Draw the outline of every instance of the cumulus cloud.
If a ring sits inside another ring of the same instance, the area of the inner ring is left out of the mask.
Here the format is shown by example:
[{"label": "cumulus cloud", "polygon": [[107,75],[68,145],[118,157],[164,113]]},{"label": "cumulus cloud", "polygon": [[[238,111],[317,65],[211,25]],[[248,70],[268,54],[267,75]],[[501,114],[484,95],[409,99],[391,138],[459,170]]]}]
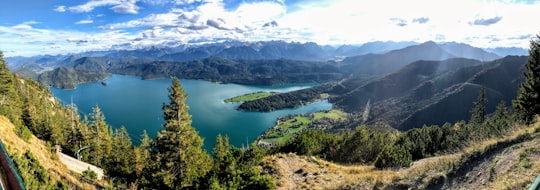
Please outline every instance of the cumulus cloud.
[{"label": "cumulus cloud", "polygon": [[[246,30],[252,30],[261,27],[267,23],[273,26],[277,26],[276,18],[286,11],[280,4],[269,2],[242,3],[235,9],[230,10],[225,8],[221,1],[203,0],[200,5],[193,9],[181,9],[177,8],[171,10],[167,13],[149,15],[143,18],[133,20],[126,22],[100,26],[100,28],[114,30],[118,29],[141,28],[146,28],[159,27],[165,30],[181,34],[188,34],[195,33],[200,36],[212,37],[217,36],[231,36],[236,39],[241,38],[241,34]],[[194,3],[200,1],[194,1],[188,0],[181,3]]]},{"label": "cumulus cloud", "polygon": [[428,22],[429,20],[429,18],[427,17],[418,17],[420,18],[415,18],[411,21],[414,23],[424,24]]},{"label": "cumulus cloud", "polygon": [[136,0],[91,0],[83,4],[67,8],[73,12],[84,13],[93,11],[95,8],[105,6],[112,6],[111,9],[112,10],[117,13],[128,14],[137,14],[139,9],[140,9],[136,4]]},{"label": "cumulus cloud", "polygon": [[61,12],[65,12],[66,10],[66,6],[57,6],[54,10],[53,8],[54,11]]},{"label": "cumulus cloud", "polygon": [[407,25],[407,20],[398,18],[390,18],[389,20],[396,25],[400,27],[408,26]]},{"label": "cumulus cloud", "polygon": [[207,21],[207,25],[213,27],[217,29],[224,30],[229,30],[228,28],[221,26],[224,25],[224,20],[222,19],[212,20],[214,19],[210,19],[208,20]]},{"label": "cumulus cloud", "polygon": [[111,9],[115,12],[117,13],[128,14],[137,14],[139,9],[141,9],[136,5],[136,1],[134,0],[131,0],[123,2],[122,3],[112,7]]},{"label": "cumulus cloud", "polygon": [[29,22],[24,22],[20,24],[13,26],[10,28],[21,30],[29,30],[33,28],[31,25],[36,24],[38,24],[38,22],[34,21],[27,21]]},{"label": "cumulus cloud", "polygon": [[470,24],[475,25],[480,25],[487,26],[498,23],[502,18],[501,16],[494,16],[496,17],[488,18],[478,18],[471,22],[470,23]]},{"label": "cumulus cloud", "polygon": [[86,20],[81,20],[75,23],[76,24],[89,24],[93,23],[93,20],[88,19]]}]

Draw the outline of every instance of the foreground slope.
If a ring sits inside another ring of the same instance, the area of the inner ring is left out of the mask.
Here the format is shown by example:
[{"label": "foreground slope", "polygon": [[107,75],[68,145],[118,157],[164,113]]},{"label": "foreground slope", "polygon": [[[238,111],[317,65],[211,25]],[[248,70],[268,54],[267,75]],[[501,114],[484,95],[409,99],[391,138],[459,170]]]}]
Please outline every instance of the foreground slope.
[{"label": "foreground slope", "polygon": [[270,155],[264,158],[264,170],[272,176],[278,189],[524,189],[531,185],[540,170],[540,122],[533,125],[522,127],[504,137],[487,139],[479,143],[472,144],[455,153],[435,156],[418,160],[407,168],[377,170],[373,165],[347,165],[330,162],[319,158],[295,155],[291,153]]},{"label": "foreground slope", "polygon": [[[16,134],[14,125],[4,116],[0,116],[0,136],[10,155],[13,160],[17,159],[27,152],[30,152],[37,160],[39,165],[43,166],[51,178],[49,178],[49,184],[53,184],[60,181],[68,185],[70,189],[92,189],[95,187],[80,181],[80,176],[79,176],[70,172],[66,166],[62,164],[56,155],[55,150],[43,141],[32,135],[29,141],[27,142],[22,139]],[[28,189],[39,189],[39,186],[33,186],[25,182]],[[24,179],[24,174],[19,171]],[[38,174],[29,174],[33,176]]]}]

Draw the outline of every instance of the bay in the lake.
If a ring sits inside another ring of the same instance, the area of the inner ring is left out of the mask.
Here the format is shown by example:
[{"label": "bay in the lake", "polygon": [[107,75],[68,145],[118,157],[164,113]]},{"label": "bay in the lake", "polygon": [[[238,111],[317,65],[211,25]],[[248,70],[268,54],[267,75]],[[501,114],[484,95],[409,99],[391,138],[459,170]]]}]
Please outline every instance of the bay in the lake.
[{"label": "bay in the lake", "polygon": [[[224,99],[252,92],[263,91],[285,92],[310,87],[317,84],[294,84],[274,86],[252,86],[233,84],[220,84],[198,80],[181,80],[182,86],[188,95],[187,103],[190,107],[189,112],[192,116],[193,126],[205,140],[204,147],[209,153],[215,143],[215,137],[219,134],[228,135],[231,143],[238,147],[250,143],[266,130],[274,125],[277,117],[289,114],[298,114],[331,109],[331,104],[326,101],[321,101],[293,109],[288,109],[269,112],[247,112],[234,110],[240,103],[224,103]],[[136,145],[140,142],[140,136],[145,129],[150,137],[155,137],[162,128],[163,121],[161,108],[164,103],[169,103],[167,89],[171,84],[171,78],[164,79],[144,80],[134,76],[113,75],[105,81],[106,85],[98,82],[78,85],[76,89],[70,90],[51,88],[52,93],[65,104],[74,103],[82,114],[89,114],[95,105],[99,105],[106,117],[106,121],[115,128],[124,124]]]}]

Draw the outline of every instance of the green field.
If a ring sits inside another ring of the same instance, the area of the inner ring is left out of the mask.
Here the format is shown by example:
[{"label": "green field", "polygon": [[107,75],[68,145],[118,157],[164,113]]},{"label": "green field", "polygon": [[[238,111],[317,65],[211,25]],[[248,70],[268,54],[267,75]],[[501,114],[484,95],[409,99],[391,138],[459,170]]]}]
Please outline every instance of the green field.
[{"label": "green field", "polygon": [[328,110],[330,111],[325,111],[315,112],[314,115],[315,115],[314,118],[316,120],[318,120],[322,118],[337,119],[342,119],[346,118],[347,114],[344,112],[337,110]]},{"label": "green field", "polygon": [[321,111],[313,113],[313,117],[308,116],[311,114],[300,115],[302,116],[296,116],[292,118],[285,121],[281,121],[278,125],[268,130],[265,135],[262,139],[262,141],[270,143],[281,144],[286,142],[293,137],[294,134],[304,129],[308,128],[309,124],[311,124],[313,120],[319,120],[323,118],[336,119],[346,119],[347,114],[341,111],[337,110],[332,110],[328,111]]},{"label": "green field", "polygon": [[238,96],[226,99],[227,100],[223,100],[227,103],[238,102],[242,102],[254,100],[270,96],[271,95],[276,94],[276,92],[265,92],[261,91],[259,92],[251,93]]}]

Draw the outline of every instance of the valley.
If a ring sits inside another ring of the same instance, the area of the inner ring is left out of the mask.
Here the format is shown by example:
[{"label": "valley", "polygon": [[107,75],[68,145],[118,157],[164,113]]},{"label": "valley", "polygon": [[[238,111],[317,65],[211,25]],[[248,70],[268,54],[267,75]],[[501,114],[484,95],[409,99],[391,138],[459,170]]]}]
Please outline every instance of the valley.
[{"label": "valley", "polygon": [[[85,130],[76,130],[64,137],[51,125],[51,131],[40,131],[39,124],[27,118],[37,117],[33,107],[24,107],[23,119],[42,138],[70,138],[75,135],[89,135],[88,140],[73,138],[72,142],[105,143],[109,141],[92,141],[94,137],[101,138],[99,134],[111,135],[116,141],[131,141],[123,151],[137,156],[135,169],[118,170],[119,166],[109,165],[111,156],[95,157],[88,153],[99,150],[108,154],[107,144],[97,145],[100,149],[84,152],[83,160],[103,168],[105,175],[138,175],[137,179],[148,179],[142,171],[149,166],[142,163],[144,154],[161,154],[143,147],[160,145],[152,143],[162,140],[171,122],[163,113],[167,108],[164,103],[176,93],[169,85],[181,76],[180,88],[185,91],[185,106],[188,122],[200,140],[201,167],[212,165],[205,162],[207,152],[212,152],[217,166],[223,164],[224,154],[252,177],[238,183],[246,183],[255,178],[266,187],[311,189],[315,187],[330,188],[439,188],[495,186],[494,178],[508,180],[512,176],[492,174],[481,183],[463,184],[462,180],[476,181],[475,177],[468,177],[487,170],[485,165],[497,165],[500,159],[509,160],[503,150],[518,152],[524,158],[512,164],[522,166],[522,162],[529,160],[529,167],[537,168],[536,162],[530,164],[530,157],[536,157],[536,150],[531,148],[538,137],[537,125],[524,125],[515,119],[505,105],[516,98],[519,85],[524,79],[526,56],[500,56],[463,44],[425,42],[397,49],[387,49],[379,54],[371,53],[324,61],[329,56],[315,57],[311,56],[274,59],[261,59],[261,49],[253,51],[244,45],[217,50],[210,56],[183,60],[170,55],[154,57],[119,56],[128,52],[117,52],[114,56],[80,57],[73,56],[43,63],[25,63],[17,70],[21,76],[35,79],[47,86],[52,93],[68,109],[60,115],[43,116],[46,122],[62,122],[62,119],[45,119],[49,117],[68,118],[69,110],[77,110],[79,122],[71,112],[71,126],[90,126],[96,128],[93,136]],[[477,106],[479,93],[484,94],[483,114],[487,114],[485,123],[474,123],[471,110]],[[517,183],[503,183],[507,187],[524,187],[531,182],[532,173],[527,173],[527,178]],[[81,146],[64,144],[69,156]],[[506,169],[507,164],[490,168],[511,173],[519,170]],[[488,157],[490,162],[478,163],[477,157]],[[110,133],[101,132],[100,124],[110,129]],[[212,167],[207,172],[227,172]],[[315,50],[316,44],[300,44]],[[185,50],[181,56],[188,56],[191,50]],[[139,174],[121,173],[135,171]],[[328,180],[338,182],[329,185]],[[115,183],[127,185],[127,181]],[[478,142],[482,147],[472,145]],[[226,177],[219,180],[231,180]]]},{"label": "valley", "polygon": [[0,2],[0,98],[0,189],[29,190],[53,189],[70,190],[118,189],[127,190],[149,189],[178,190],[278,190],[304,189],[345,190],[402,190],[461,189],[496,190],[519,189],[540,190],[540,34],[533,18],[540,9],[540,1],[477,0],[457,1],[361,1],[339,0],[319,1],[273,0],[111,0],[50,1],[19,0]]}]

